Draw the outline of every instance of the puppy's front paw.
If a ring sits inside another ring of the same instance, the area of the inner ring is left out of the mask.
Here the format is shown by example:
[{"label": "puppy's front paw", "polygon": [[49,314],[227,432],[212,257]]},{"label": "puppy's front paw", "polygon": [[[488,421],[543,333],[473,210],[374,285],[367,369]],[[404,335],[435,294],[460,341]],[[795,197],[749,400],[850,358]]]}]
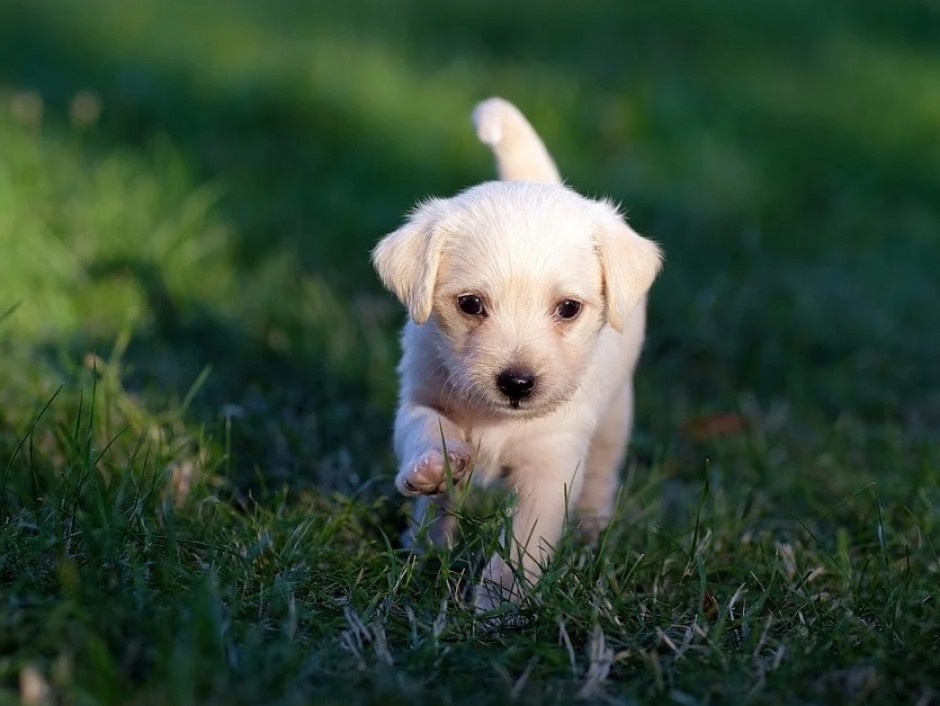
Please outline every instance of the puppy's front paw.
[{"label": "puppy's front paw", "polygon": [[447,466],[448,464],[452,483],[460,481],[471,468],[472,455],[469,446],[460,442],[447,443],[448,462],[446,465],[443,452],[438,449],[429,449],[417,459],[404,465],[396,478],[396,487],[404,496],[435,495],[447,492]]},{"label": "puppy's front paw", "polygon": [[520,602],[522,598],[521,587],[512,566],[497,554],[490,559],[485,570],[481,581],[476,588],[474,599],[474,606],[477,614],[487,613],[499,608]]}]

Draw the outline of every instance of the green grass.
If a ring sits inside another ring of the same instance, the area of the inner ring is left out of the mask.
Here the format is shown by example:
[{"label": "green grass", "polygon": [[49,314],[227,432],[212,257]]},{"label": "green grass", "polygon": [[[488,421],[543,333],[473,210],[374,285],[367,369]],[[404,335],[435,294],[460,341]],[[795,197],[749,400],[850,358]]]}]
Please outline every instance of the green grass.
[{"label": "green grass", "polygon": [[[0,701],[14,704],[32,688],[47,692],[33,704],[569,703],[579,696],[602,703],[938,703],[940,663],[940,244],[940,10],[926,0],[731,0],[726,3],[585,1],[573,8],[542,2],[155,2],[7,0],[0,9]],[[475,101],[494,92],[511,98],[530,114],[576,189],[623,200],[637,229],[662,243],[669,260],[651,298],[649,341],[639,377],[636,433],[617,519],[597,552],[567,540],[513,629],[491,631],[475,620],[464,599],[499,531],[505,501],[491,498],[461,519],[462,541],[454,551],[415,559],[397,547],[407,505],[394,495],[390,432],[401,307],[379,288],[367,251],[421,196],[451,192],[492,175],[489,155],[474,141],[467,116]]]}]

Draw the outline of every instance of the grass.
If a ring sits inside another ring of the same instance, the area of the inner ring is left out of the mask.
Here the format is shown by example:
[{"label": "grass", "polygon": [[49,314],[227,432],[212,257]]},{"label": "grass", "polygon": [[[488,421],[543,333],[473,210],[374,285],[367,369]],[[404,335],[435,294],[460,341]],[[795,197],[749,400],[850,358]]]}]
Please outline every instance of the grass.
[{"label": "grass", "polygon": [[[0,703],[122,704],[547,703],[938,703],[940,555],[940,286],[940,107],[937,6],[917,0],[764,1],[625,3],[591,0],[572,9],[538,2],[275,3],[88,0],[83,4],[10,0],[0,6],[0,461]],[[509,96],[528,111],[576,188],[624,200],[634,225],[663,244],[669,261],[651,299],[649,340],[638,383],[638,424],[617,519],[596,551],[567,540],[513,630],[486,630],[463,602],[504,517],[505,500],[489,498],[460,520],[463,540],[455,550],[415,559],[397,547],[406,507],[393,493],[389,437],[400,308],[377,286],[367,250],[422,195],[450,193],[491,175],[490,159],[469,131],[468,110],[490,92]]]}]

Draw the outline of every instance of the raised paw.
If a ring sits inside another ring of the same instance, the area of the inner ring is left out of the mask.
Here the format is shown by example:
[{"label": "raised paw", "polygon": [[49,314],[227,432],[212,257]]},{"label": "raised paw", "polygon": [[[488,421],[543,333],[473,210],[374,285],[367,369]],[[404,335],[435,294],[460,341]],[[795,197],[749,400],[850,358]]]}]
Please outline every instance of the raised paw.
[{"label": "raised paw", "polygon": [[[398,474],[395,484],[400,493],[406,496],[437,495],[446,492],[448,485],[444,455],[440,449],[429,449],[415,461],[406,464]],[[461,443],[447,444],[447,456],[452,483],[458,483],[471,468],[471,454],[469,448]]]}]

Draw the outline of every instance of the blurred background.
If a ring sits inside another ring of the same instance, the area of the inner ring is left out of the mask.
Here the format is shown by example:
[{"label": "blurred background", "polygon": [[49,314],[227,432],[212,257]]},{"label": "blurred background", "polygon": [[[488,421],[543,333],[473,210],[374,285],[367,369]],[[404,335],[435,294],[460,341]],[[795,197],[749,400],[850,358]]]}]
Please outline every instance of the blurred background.
[{"label": "blurred background", "polygon": [[162,0],[0,1],[0,313],[0,446],[10,454],[27,425],[62,384],[55,409],[74,409],[94,386],[108,411],[103,436],[125,426],[158,435],[178,467],[219,472],[237,485],[351,492],[374,482],[387,489],[394,467],[389,445],[401,307],[378,286],[368,252],[420,197],[447,194],[492,176],[490,155],[473,137],[468,115],[476,101],[496,93],[517,103],[541,133],[569,183],[581,192],[621,200],[635,228],[664,246],[668,263],[652,294],[649,341],[639,380],[635,458],[673,484],[700,483],[706,458],[717,486],[760,487],[774,506],[824,508],[873,479],[901,500],[935,485],[940,407],[940,5],[930,0],[729,0],[725,2],[588,0],[576,3],[411,0],[346,2]]}]

